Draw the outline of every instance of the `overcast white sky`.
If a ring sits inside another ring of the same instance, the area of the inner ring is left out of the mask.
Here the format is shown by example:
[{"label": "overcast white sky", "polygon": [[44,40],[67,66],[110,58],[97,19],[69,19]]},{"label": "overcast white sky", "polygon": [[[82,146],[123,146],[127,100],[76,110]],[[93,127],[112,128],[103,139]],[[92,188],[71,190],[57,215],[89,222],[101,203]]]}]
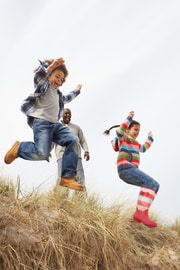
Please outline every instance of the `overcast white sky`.
[{"label": "overcast white sky", "polygon": [[180,5],[179,0],[154,0],[150,1],[140,0],[86,0],[65,0],[0,0],[0,32],[1,36],[0,49],[1,64],[0,69],[1,78],[0,82],[1,94],[0,104],[1,124],[1,142],[0,146],[1,168],[1,175],[11,178],[15,181],[20,176],[22,192],[28,192],[40,185],[43,191],[53,187],[56,181],[56,161],[54,156],[51,162],[34,162],[18,159],[10,165],[4,165],[3,156],[15,140],[25,141],[33,139],[31,130],[26,123],[26,118],[20,111],[21,102],[29,93],[33,92],[33,70],[38,64],[38,59],[64,57],[70,75],[61,90],[65,94],[74,89],[78,83],[82,83],[82,94],[67,106],[72,110],[72,122],[81,126],[89,144],[91,160],[84,163],[86,182],[89,192],[96,192],[106,205],[123,200],[130,201],[135,206],[139,188],[125,184],[118,176],[116,168],[116,153],[112,150],[110,142],[115,134],[115,129],[109,137],[102,136],[102,132],[112,125],[121,123],[126,117],[130,110],[135,110],[135,119],[141,123],[141,132],[138,139],[142,144],[151,130],[154,135],[154,143],[149,151],[141,155],[141,169],[156,179],[160,184],[160,190],[151,208],[164,219],[173,220],[180,216],[180,203],[179,194],[180,186],[179,137],[180,129],[179,122],[180,108],[179,104],[180,96],[180,19],[179,15]]}]

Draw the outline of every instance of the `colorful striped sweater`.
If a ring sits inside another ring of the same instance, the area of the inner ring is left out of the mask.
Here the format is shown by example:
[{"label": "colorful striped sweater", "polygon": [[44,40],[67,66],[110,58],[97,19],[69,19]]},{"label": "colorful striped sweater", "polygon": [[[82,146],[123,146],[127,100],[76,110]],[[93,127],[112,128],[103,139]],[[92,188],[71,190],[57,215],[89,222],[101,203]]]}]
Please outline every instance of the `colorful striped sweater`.
[{"label": "colorful striped sweater", "polygon": [[137,167],[139,167],[140,161],[140,157],[139,153],[141,152],[145,152],[151,145],[153,141],[153,138],[149,136],[148,137],[145,143],[143,144],[138,143],[135,139],[128,135],[126,132],[132,120],[132,117],[128,116],[126,119],[120,126],[116,131],[116,136],[113,141],[111,141],[114,151],[119,151],[117,159],[117,163],[118,169],[120,169],[124,167],[123,165],[133,165]]}]

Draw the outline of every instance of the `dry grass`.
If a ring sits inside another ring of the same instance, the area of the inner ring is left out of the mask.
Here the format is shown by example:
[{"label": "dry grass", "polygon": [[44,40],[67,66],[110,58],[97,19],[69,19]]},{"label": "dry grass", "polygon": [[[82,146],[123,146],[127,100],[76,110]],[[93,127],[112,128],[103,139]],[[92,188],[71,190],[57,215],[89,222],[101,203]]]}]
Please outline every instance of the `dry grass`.
[{"label": "dry grass", "polygon": [[33,194],[18,199],[19,189],[17,193],[12,184],[6,184],[1,181],[0,188],[0,200],[1,204],[0,211],[0,269],[5,270],[96,270],[180,270],[180,221],[177,220],[173,225],[165,225],[160,222],[158,228],[150,228],[132,221],[132,213],[134,209],[125,207],[123,203],[106,208],[102,206],[96,197],[92,196],[82,203],[81,199],[77,197],[73,197],[69,200],[64,198],[60,188],[43,195]]}]

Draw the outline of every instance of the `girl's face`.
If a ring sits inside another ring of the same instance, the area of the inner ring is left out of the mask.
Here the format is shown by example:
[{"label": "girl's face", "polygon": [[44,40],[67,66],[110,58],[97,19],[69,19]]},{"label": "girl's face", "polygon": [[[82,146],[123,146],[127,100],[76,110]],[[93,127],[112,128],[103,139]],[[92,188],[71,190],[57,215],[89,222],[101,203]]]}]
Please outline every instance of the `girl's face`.
[{"label": "girl's face", "polygon": [[57,89],[58,87],[59,89],[60,85],[61,87],[64,81],[64,73],[60,70],[56,69],[58,70],[53,71],[49,76],[48,79],[50,82],[53,88]]},{"label": "girl's face", "polygon": [[136,139],[139,134],[140,130],[140,125],[136,124],[134,124],[131,128],[127,130],[128,135],[135,139]]}]

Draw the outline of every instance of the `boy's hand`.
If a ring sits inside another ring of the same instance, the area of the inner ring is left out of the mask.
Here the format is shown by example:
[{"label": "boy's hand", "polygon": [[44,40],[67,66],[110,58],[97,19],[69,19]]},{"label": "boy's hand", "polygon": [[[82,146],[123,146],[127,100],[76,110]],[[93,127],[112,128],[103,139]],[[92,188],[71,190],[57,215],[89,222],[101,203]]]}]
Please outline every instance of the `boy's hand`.
[{"label": "boy's hand", "polygon": [[81,90],[82,86],[82,84],[78,84],[76,87],[77,90]]},{"label": "boy's hand", "polygon": [[56,64],[56,68],[57,67],[61,65],[65,63],[63,62],[65,62],[63,58],[57,58],[59,59],[55,59],[53,62],[55,66]]},{"label": "boy's hand", "polygon": [[47,71],[50,72],[57,67],[63,64],[64,64],[65,60],[64,62],[63,58],[59,58],[57,59],[56,59],[48,66]]},{"label": "boy's hand", "polygon": [[135,114],[135,112],[134,111],[130,111],[129,114],[129,116],[133,118]]}]

